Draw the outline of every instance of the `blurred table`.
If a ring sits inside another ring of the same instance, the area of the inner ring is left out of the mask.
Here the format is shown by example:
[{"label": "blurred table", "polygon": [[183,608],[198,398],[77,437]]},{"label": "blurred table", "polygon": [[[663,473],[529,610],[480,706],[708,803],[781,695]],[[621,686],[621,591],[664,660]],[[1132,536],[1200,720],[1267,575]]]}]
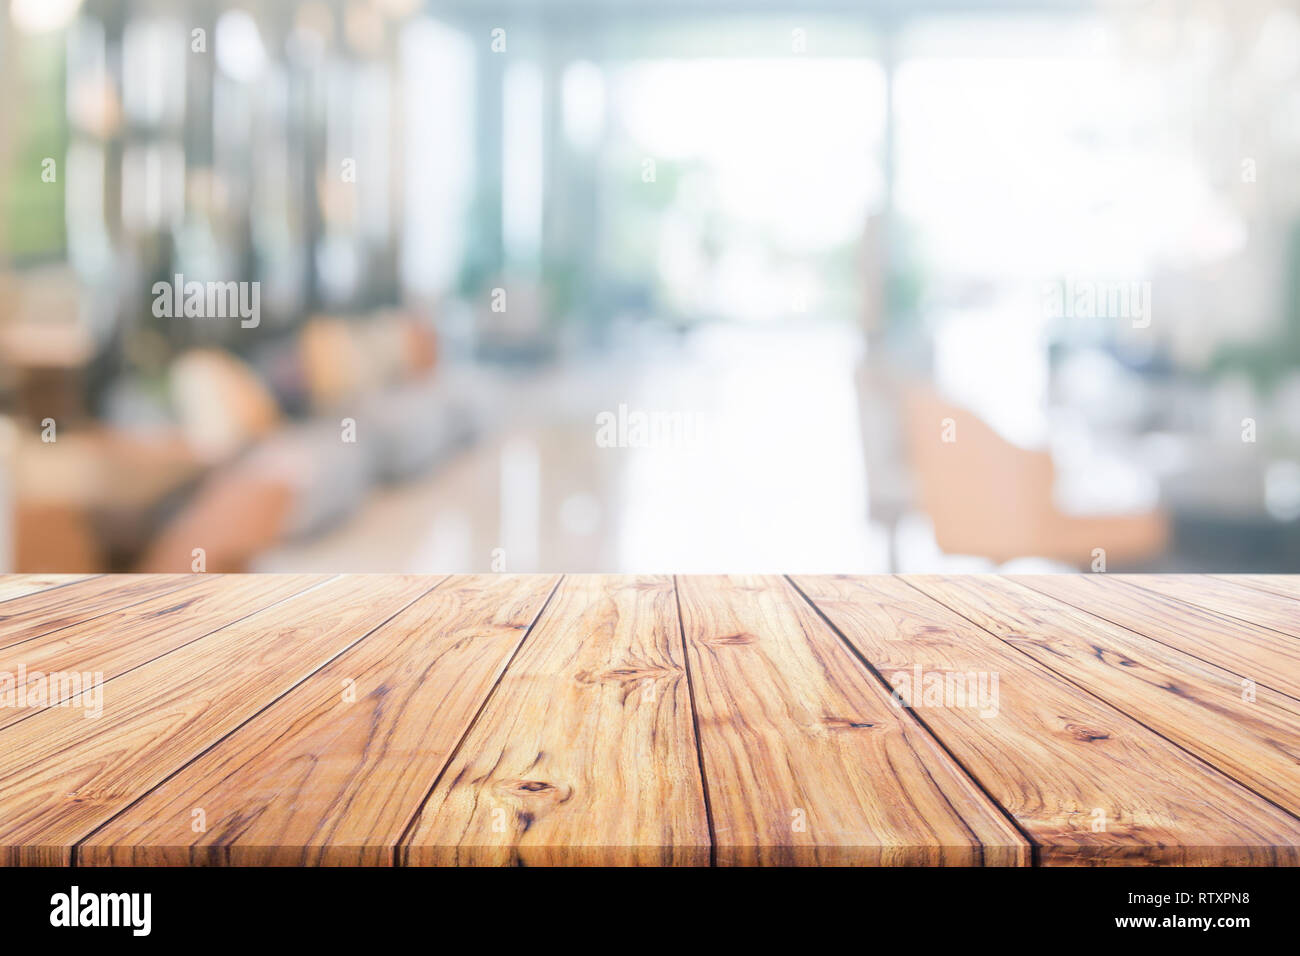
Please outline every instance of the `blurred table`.
[{"label": "blurred table", "polygon": [[192,488],[205,469],[178,434],[171,432],[135,433],[105,428],[57,434],[56,441],[46,443],[37,436],[24,436],[18,444],[15,466],[15,566],[22,571],[77,572],[106,570],[126,565],[145,545],[177,499]]}]

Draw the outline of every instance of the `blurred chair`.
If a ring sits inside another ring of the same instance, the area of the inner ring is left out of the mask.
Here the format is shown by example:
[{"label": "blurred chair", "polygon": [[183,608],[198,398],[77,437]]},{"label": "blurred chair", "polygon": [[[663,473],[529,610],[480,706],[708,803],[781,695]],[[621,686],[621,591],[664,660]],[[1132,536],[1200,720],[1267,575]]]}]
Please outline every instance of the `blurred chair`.
[{"label": "blurred chair", "polygon": [[[1084,569],[1094,560],[1094,549],[1103,548],[1108,566],[1134,566],[1163,552],[1168,538],[1168,519],[1163,511],[1078,516],[1061,513],[1052,498],[1056,472],[1049,452],[1021,449],[1001,437],[974,413],[945,401],[928,385],[910,384],[904,389],[903,408],[904,441],[915,481],[918,506],[931,518],[938,547],[947,553],[982,556],[999,563],[1022,557],[1049,558]],[[944,441],[947,420],[951,420],[951,441]]]},{"label": "blurred chair", "polygon": [[24,572],[89,573],[102,571],[108,562],[99,541],[86,520],[83,513],[73,506],[45,502],[31,503],[21,502],[14,506],[12,569]]},{"label": "blurred chair", "polygon": [[94,357],[95,343],[81,307],[81,289],[74,271],[69,267],[58,265],[26,269],[21,273],[0,270],[0,388],[17,419],[38,422],[47,417],[56,419],[62,427],[85,419],[84,386],[87,366]]},{"label": "blurred chair", "polygon": [[154,514],[177,496],[184,496],[202,474],[202,466],[179,435],[170,430],[134,432],[101,426],[57,433],[57,440],[47,443],[29,430],[16,445],[14,567],[20,572],[90,572],[110,569],[116,555],[135,553],[150,535]]},{"label": "blurred chair", "polygon": [[200,489],[169,522],[145,555],[137,570],[189,570],[193,547],[204,547],[208,571],[243,571],[260,553],[281,543],[325,531],[355,513],[378,482],[414,478],[463,440],[470,431],[456,397],[437,371],[437,337],[419,317],[395,310],[361,321],[325,316],[310,319],[298,340],[296,360],[302,370],[307,418],[292,421],[282,416],[271,393],[250,367],[229,354],[196,350],[178,360],[173,370],[173,405],[191,442],[203,449],[212,468]]},{"label": "blurred chair", "polygon": [[177,419],[188,443],[204,461],[213,464],[228,460],[253,443],[273,433],[282,423],[275,397],[249,366],[231,354],[215,349],[196,349],[183,354],[174,362],[170,377],[172,405]]},{"label": "blurred chair", "polygon": [[[287,482],[253,468],[238,465],[219,471],[204,484],[175,519],[168,523],[151,543],[135,570],[140,572],[183,573],[198,570],[213,572],[240,572],[248,570],[254,558],[282,539],[294,501],[294,488]],[[195,567],[196,548],[202,548],[203,567]]]},{"label": "blurred chair", "polygon": [[310,321],[296,343],[285,380],[303,383],[304,396],[284,395],[301,414],[292,417],[257,366],[218,348],[194,348],[177,357],[170,370],[169,408],[175,423],[147,427],[97,422],[58,430],[56,441],[43,442],[31,422],[16,438],[13,471],[13,542],[8,548],[0,526],[0,561],[22,571],[191,571],[200,548],[207,572],[249,569],[261,553],[286,541],[320,532],[354,514],[379,481],[398,481],[419,475],[474,433],[471,411],[456,385],[437,369],[438,341],[432,326],[419,315],[391,310],[352,320],[326,318]]}]

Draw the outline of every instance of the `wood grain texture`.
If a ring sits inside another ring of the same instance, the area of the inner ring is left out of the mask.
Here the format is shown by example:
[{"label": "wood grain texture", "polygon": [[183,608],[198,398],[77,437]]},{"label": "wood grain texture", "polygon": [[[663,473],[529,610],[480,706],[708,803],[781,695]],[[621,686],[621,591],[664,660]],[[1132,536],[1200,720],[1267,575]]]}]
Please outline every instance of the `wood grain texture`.
[{"label": "wood grain texture", "polygon": [[1113,576],[1117,582],[1132,585],[1200,607],[1228,617],[1273,629],[1295,638],[1300,638],[1300,600],[1206,575],[1176,574],[1130,574]]},{"label": "wood grain texture", "polygon": [[780,577],[678,577],[678,591],[719,864],[938,865],[1016,865],[1030,862],[1029,845],[925,731],[900,708],[799,595]]},{"label": "wood grain texture", "polygon": [[[122,814],[78,847],[77,865],[389,865],[402,833],[556,584],[554,576],[463,576],[426,594]],[[195,833],[194,810],[203,812],[204,831]]]},{"label": "wood grain texture", "polygon": [[10,692],[9,676],[13,676],[13,704],[0,710],[0,729],[25,719],[37,710],[62,704],[73,695],[66,692],[46,694],[34,700],[36,694],[19,692],[17,676],[24,675],[27,688],[51,683],[47,675],[77,673],[105,682],[237,620],[327,580],[327,575],[265,575],[226,579],[216,575],[204,577],[184,588],[0,650],[0,692]]},{"label": "wood grain texture", "polygon": [[1014,580],[1040,592],[1253,681],[1300,700],[1300,642],[1287,635],[1192,605],[1156,590],[1139,588],[1106,574],[1011,576]]},{"label": "wood grain texture", "polygon": [[1296,865],[1300,860],[1300,821],[1095,697],[1083,691],[917,590],[938,585],[942,578],[865,577],[796,577],[795,581],[900,694],[910,684],[926,685],[928,675],[963,675],[957,685],[981,674],[998,677],[997,708],[974,707],[943,690],[935,696],[903,694],[954,755],[1038,845],[1038,862],[1049,865],[1123,863]]},{"label": "wood grain texture", "polygon": [[59,587],[81,580],[86,580],[90,575],[68,574],[18,574],[0,577],[0,602]]},{"label": "wood grain texture", "polygon": [[0,731],[0,750],[6,757],[0,772],[0,864],[67,865],[73,845],[362,637],[425,592],[434,583],[424,578],[395,576],[373,579],[362,576],[336,579],[232,625],[120,677],[106,685],[102,716],[92,720],[77,709],[49,708]]},{"label": "wood grain texture", "polygon": [[54,589],[48,589],[0,603],[0,648],[4,648],[60,629],[196,583],[201,579],[195,575],[107,575],[76,582]]},{"label": "wood grain texture", "polygon": [[[1300,643],[1286,614],[1300,604],[1300,578],[1096,575],[1012,577],[669,577],[355,576],[0,576],[0,669],[0,863],[360,865],[417,864],[1187,864],[1300,865]],[[102,714],[92,719],[64,684],[18,706],[16,690],[41,688],[44,675],[102,672]]]},{"label": "wood grain texture", "polygon": [[1061,603],[1014,582],[982,575],[919,580],[917,586],[950,608],[1062,676],[1113,705],[1300,818],[1300,702],[1266,688],[1244,686],[1242,677]]},{"label": "wood grain texture", "polygon": [[1231,575],[1213,575],[1214,578],[1237,585],[1267,592],[1291,599],[1300,599],[1300,576],[1279,574],[1233,574]]},{"label": "wood grain texture", "polygon": [[672,583],[667,577],[566,576],[416,819],[401,855],[404,864],[586,865],[697,864],[709,862],[709,833],[691,718],[691,709]]}]

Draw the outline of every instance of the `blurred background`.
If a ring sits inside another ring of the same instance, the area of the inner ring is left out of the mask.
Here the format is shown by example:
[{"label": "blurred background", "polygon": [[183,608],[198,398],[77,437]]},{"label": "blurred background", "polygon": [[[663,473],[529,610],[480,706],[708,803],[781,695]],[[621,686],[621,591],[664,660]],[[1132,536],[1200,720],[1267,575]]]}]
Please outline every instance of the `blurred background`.
[{"label": "blurred background", "polygon": [[1022,569],[1300,571],[1300,1],[1040,0],[244,0],[0,0],[0,569],[23,571],[618,571],[841,572]]}]

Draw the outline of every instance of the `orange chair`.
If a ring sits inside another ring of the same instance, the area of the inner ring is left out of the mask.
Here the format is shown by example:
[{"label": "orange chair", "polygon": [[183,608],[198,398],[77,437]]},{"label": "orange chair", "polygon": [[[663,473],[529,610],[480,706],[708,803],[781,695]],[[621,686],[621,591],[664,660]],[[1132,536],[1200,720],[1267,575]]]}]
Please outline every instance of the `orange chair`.
[{"label": "orange chair", "polygon": [[[293,504],[294,490],[288,483],[238,464],[219,471],[207,480],[179,515],[166,525],[144,554],[135,571],[158,573],[188,573],[195,570],[214,572],[244,572],[259,554],[272,547],[281,540]],[[203,567],[195,568],[195,548],[203,550]]]},{"label": "orange chair", "polygon": [[1166,514],[1158,509],[1140,513],[1078,516],[1061,513],[1053,500],[1055,469],[1049,452],[1021,449],[1002,438],[974,413],[944,401],[930,386],[907,385],[903,396],[904,443],[915,481],[917,505],[931,518],[937,543],[946,553],[982,556],[999,563],[1022,557],[1041,557],[1084,568],[1093,566],[1095,549],[1103,549],[1108,567],[1132,566],[1161,553],[1167,545],[1169,523]]}]

